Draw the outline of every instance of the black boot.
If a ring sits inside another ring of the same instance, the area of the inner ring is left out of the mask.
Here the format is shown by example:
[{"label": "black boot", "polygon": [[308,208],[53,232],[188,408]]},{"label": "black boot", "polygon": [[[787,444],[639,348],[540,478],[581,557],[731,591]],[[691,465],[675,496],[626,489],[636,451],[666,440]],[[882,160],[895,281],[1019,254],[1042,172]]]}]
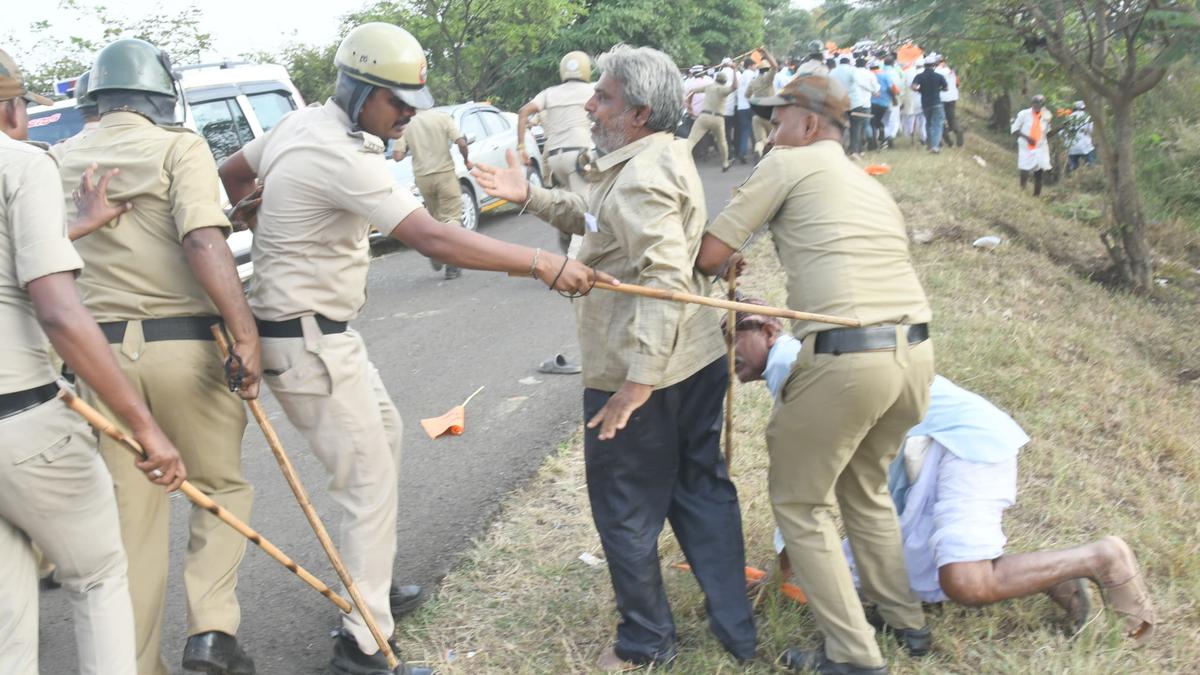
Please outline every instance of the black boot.
[{"label": "black boot", "polygon": [[206,673],[210,675],[254,675],[256,671],[253,660],[244,652],[234,636],[219,631],[211,631],[188,637],[181,664],[184,670]]},{"label": "black boot", "polygon": [[932,633],[928,626],[917,629],[901,629],[893,627],[886,623],[875,606],[866,611],[866,619],[878,632],[889,635],[896,639],[900,644],[904,646],[909,655],[915,657],[923,657],[929,653],[932,643]]},{"label": "black boot", "polygon": [[803,650],[793,647],[785,651],[780,658],[781,665],[790,670],[798,672],[814,672],[823,675],[887,675],[888,671],[886,664],[879,667],[866,667],[853,664],[832,661],[826,656],[823,648],[812,650]]},{"label": "black boot", "polygon": [[[388,668],[386,658],[381,651],[367,656],[360,650],[354,637],[342,629],[335,638],[333,656],[326,671],[326,675],[434,675],[431,668],[420,666],[411,666],[402,662],[394,669]],[[393,652],[399,654],[393,645]]]},{"label": "black boot", "polygon": [[390,610],[394,620],[399,621],[401,617],[413,612],[421,605],[424,598],[422,586],[416,585],[406,585],[400,586],[392,584],[389,597],[390,603]]}]

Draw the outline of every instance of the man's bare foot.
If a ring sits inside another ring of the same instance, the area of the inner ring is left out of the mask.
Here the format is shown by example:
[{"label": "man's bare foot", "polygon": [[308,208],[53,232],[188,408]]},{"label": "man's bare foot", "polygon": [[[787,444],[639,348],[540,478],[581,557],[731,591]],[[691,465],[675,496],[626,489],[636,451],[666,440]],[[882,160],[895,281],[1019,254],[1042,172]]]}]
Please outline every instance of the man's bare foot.
[{"label": "man's bare foot", "polygon": [[1108,608],[1124,618],[1126,636],[1134,640],[1141,647],[1148,641],[1157,618],[1148,590],[1134,554],[1128,545],[1120,537],[1106,536],[1095,544],[1101,552],[1101,563],[1092,579],[1099,585]]},{"label": "man's bare foot", "polygon": [[1086,623],[1091,611],[1091,606],[1087,591],[1087,582],[1083,579],[1073,579],[1058,584],[1045,592],[1051,600],[1064,609],[1067,615],[1072,634],[1078,633]]}]

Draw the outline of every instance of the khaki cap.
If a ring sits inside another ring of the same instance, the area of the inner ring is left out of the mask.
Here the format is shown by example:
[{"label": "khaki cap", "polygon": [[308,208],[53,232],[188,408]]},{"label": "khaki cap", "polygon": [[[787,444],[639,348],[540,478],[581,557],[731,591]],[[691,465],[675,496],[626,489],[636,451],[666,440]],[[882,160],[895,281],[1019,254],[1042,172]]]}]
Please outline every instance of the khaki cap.
[{"label": "khaki cap", "polygon": [[17,65],[6,52],[0,49],[0,101],[4,101],[17,98],[22,98],[30,103],[42,105],[51,105],[53,101],[43,96],[29,92],[25,87],[23,77]]},{"label": "khaki cap", "polygon": [[848,94],[843,86],[836,80],[820,74],[813,74],[794,78],[772,97],[752,97],[749,102],[757,115],[770,119],[772,108],[779,106],[794,105],[805,108],[825,117],[841,126],[845,125],[847,113],[850,107]]}]

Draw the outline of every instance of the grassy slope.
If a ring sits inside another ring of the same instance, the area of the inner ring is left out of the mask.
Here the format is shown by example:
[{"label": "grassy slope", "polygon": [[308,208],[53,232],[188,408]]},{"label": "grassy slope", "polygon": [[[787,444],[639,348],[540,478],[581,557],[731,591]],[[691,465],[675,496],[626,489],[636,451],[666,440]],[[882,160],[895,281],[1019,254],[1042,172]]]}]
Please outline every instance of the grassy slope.
[{"label": "grassy slope", "polygon": [[[914,260],[934,305],[938,371],[1007,409],[1035,439],[1020,455],[1020,502],[1005,517],[1010,551],[1070,546],[1111,532],[1125,537],[1140,556],[1162,619],[1151,646],[1135,653],[1120,638],[1115,625],[1102,613],[1072,642],[1060,634],[1058,610],[1041,596],[976,610],[951,606],[929,613],[936,640],[932,656],[915,662],[890,643],[883,648],[895,672],[1187,672],[1200,663],[1200,414],[1200,382],[1185,383],[1177,374],[1184,367],[1199,368],[1200,336],[1194,295],[1175,293],[1169,302],[1154,302],[1106,289],[1072,272],[1104,257],[1092,230],[1056,214],[1068,196],[1052,191],[1041,202],[1018,193],[1011,152],[975,137],[968,148],[935,157],[905,148],[880,157],[894,168],[882,179],[903,207],[910,229],[932,231],[934,241],[913,247]],[[585,673],[611,639],[616,620],[606,570],[576,560],[583,551],[601,554],[588,512],[578,437],[548,461],[536,481],[509,500],[501,516],[427,608],[401,626],[401,643],[409,659],[427,658],[445,673]],[[738,388],[734,472],[742,498],[749,563],[766,568],[772,560],[772,521],[765,486],[766,464],[762,431],[771,405],[762,384]],[[673,673],[740,672],[706,630],[701,596],[691,576],[669,566],[683,559],[668,530],[662,541],[663,564],[683,648]],[[770,662],[788,645],[813,643],[817,637],[809,613],[768,591],[759,606],[760,661],[747,672],[774,672]],[[782,302],[782,279],[768,240],[755,245],[745,289],[777,303]],[[970,248],[975,236],[1000,233],[1007,241],[991,254]],[[974,153],[988,160],[986,169],[971,159]]]}]

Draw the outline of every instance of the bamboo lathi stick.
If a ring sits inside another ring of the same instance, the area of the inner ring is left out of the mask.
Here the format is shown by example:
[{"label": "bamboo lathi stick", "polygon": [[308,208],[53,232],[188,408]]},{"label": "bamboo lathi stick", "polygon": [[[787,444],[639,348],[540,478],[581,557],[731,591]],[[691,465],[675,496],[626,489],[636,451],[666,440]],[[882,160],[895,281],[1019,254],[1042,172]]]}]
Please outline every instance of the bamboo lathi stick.
[{"label": "bamboo lathi stick", "polygon": [[[258,546],[266,553],[328,599],[346,614],[352,611],[351,604],[294,561],[264,537],[191,484],[185,479],[179,489],[188,499],[198,506],[208,511]],[[136,440],[124,433],[101,413],[67,389],[60,389],[59,397],[67,406],[86,420],[91,426],[122,445],[139,457],[145,457],[144,452]]]},{"label": "bamboo lathi stick", "polygon": [[822,323],[852,327],[862,327],[861,321],[851,318],[802,312],[788,309],[746,303],[729,300],[648,287],[626,283],[615,285],[604,282],[596,281],[595,288],[671,301],[705,305],[728,310],[741,311],[787,319]]},{"label": "bamboo lathi stick", "polygon": [[[380,649],[387,659],[389,668],[395,668],[399,662],[361,595],[353,579],[345,567],[340,555],[325,528],[281,443],[260,402],[255,399],[245,401],[261,429],[280,469],[323,549]],[[229,359],[229,346],[219,323],[212,325],[211,329],[223,359]]]}]

